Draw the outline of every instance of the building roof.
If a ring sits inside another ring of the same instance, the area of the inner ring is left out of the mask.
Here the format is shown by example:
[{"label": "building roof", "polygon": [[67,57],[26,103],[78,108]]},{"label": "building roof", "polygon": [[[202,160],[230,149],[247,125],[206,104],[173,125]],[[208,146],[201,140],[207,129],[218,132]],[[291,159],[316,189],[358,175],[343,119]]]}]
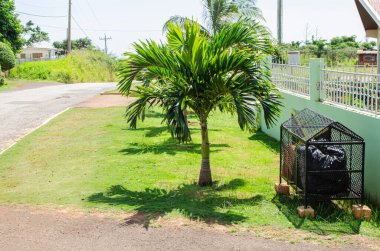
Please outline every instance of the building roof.
[{"label": "building roof", "polygon": [[377,39],[377,31],[380,26],[380,0],[355,0],[359,13],[360,16],[367,34],[367,36],[372,37],[376,37]]},{"label": "building roof", "polygon": [[45,50],[43,51],[50,50],[58,50],[54,48],[50,48],[36,47],[28,47],[26,48],[21,49],[24,51],[27,50]]},{"label": "building roof", "polygon": [[368,0],[369,3],[374,9],[377,13],[379,16],[380,12],[380,1],[378,0]]},{"label": "building roof", "polygon": [[357,53],[359,55],[364,55],[362,54],[367,55],[377,55],[377,51],[373,51],[369,50],[371,51],[365,50],[358,50]]}]

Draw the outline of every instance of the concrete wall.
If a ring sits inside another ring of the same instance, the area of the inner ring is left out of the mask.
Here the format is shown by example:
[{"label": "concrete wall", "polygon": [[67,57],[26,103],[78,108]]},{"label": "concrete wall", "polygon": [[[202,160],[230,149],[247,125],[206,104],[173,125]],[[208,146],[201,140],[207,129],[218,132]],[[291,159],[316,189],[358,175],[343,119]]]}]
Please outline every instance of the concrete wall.
[{"label": "concrete wall", "polygon": [[265,125],[263,118],[261,127],[263,132],[278,140],[280,139],[280,125],[285,121],[290,118],[292,112],[301,110],[305,108],[309,108],[317,112],[343,124],[364,138],[366,143],[365,174],[365,191],[368,198],[373,202],[380,206],[380,119],[354,110],[349,110],[319,101],[319,91],[317,87],[320,80],[320,75],[321,61],[313,59],[312,58],[310,68],[311,73],[310,80],[310,88],[311,94],[309,98],[293,94],[285,91],[281,91],[284,97],[284,108],[276,126],[275,127],[268,129]]}]

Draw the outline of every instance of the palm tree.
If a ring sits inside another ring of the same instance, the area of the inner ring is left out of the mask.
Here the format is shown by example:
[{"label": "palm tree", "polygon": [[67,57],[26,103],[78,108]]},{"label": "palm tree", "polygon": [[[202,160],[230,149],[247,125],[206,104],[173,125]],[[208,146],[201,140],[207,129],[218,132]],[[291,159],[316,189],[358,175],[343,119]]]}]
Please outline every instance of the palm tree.
[{"label": "palm tree", "polygon": [[[256,5],[256,0],[201,0],[203,4],[204,8],[204,12],[203,16],[205,20],[206,27],[201,26],[201,29],[205,32],[211,35],[221,30],[223,26],[231,22],[235,22],[242,18],[249,20],[255,20],[259,19],[262,20],[264,19],[261,11]],[[186,17],[178,16],[173,16],[165,23],[164,27],[164,31],[166,31],[170,23],[175,23],[180,24],[182,27],[186,21],[192,21]]]},{"label": "palm tree", "polygon": [[271,126],[279,115],[281,103],[278,95],[270,81],[270,73],[264,62],[267,54],[271,49],[271,41],[265,28],[257,23],[249,25],[243,21],[227,25],[211,37],[203,33],[199,24],[195,22],[186,21],[183,26],[172,23],[168,25],[168,30],[166,34],[167,43],[158,43],[151,40],[134,44],[135,53],[126,53],[127,58],[123,62],[119,74],[121,78],[119,85],[119,91],[125,95],[130,95],[132,82],[137,79],[145,78],[150,81],[150,85],[138,87],[133,92],[138,95],[138,99],[128,106],[126,115],[128,122],[132,128],[136,128],[138,118],[144,121],[146,109],[155,106],[160,106],[163,110],[164,121],[168,124],[173,137],[181,141],[190,133],[183,111],[189,108],[193,111],[200,123],[202,139],[202,159],[198,185],[208,185],[212,184],[210,164],[210,145],[208,131],[208,120],[210,113],[217,109],[221,111],[237,115],[238,122],[242,130],[254,130],[258,127],[257,122],[257,117],[262,109],[267,126]]},{"label": "palm tree", "polygon": [[[221,30],[223,26],[231,22],[235,22],[244,18],[245,21],[249,21],[257,19],[264,19],[260,9],[256,7],[256,0],[201,0],[204,7],[204,12],[203,16],[207,25],[204,27],[200,25],[202,32],[207,35],[210,36]],[[164,24],[163,31],[166,32],[170,23],[174,23],[179,24],[183,29],[185,22],[192,22],[194,21],[186,17],[178,16],[173,16]],[[184,135],[184,141],[191,141],[188,135]],[[188,110],[184,110],[184,117],[187,122],[187,118]]]}]

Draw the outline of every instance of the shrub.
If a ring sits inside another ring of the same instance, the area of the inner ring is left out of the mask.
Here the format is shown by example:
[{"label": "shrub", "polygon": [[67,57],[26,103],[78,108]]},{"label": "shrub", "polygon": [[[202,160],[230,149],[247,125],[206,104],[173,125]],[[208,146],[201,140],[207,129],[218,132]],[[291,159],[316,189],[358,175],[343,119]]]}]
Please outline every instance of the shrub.
[{"label": "shrub", "polygon": [[67,83],[94,82],[110,82],[115,80],[115,76],[114,74],[116,66],[116,60],[99,51],[84,50],[80,51],[75,51],[66,57],[52,61],[27,62],[17,66],[10,72],[10,78],[30,80],[46,80]]},{"label": "shrub", "polygon": [[1,70],[1,66],[0,69],[0,86],[4,85],[5,82],[5,78]]},{"label": "shrub", "polygon": [[15,56],[10,47],[4,43],[1,43],[0,41],[0,64],[1,68],[3,71],[7,71],[15,67],[16,61]]}]

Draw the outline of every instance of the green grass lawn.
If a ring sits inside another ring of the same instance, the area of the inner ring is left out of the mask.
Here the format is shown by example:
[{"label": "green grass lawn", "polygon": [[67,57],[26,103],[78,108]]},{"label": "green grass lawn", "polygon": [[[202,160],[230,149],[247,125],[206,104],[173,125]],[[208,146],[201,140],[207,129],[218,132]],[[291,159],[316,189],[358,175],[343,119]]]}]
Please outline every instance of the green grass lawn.
[{"label": "green grass lawn", "polygon": [[[196,123],[192,128],[194,143],[179,145],[171,139],[166,127],[160,124],[162,119],[158,110],[148,113],[146,121],[136,130],[129,129],[123,116],[125,108],[108,108],[106,109],[72,109],[55,119],[47,125],[28,136],[0,157],[0,203],[76,206],[84,209],[95,208],[107,211],[119,211],[150,215],[153,220],[161,216],[174,217],[182,216],[194,220],[243,227],[269,226],[279,228],[301,229],[310,232],[321,234],[364,234],[380,237],[379,223],[377,218],[371,222],[361,222],[354,220],[350,212],[340,209],[332,204],[313,205],[317,210],[317,217],[312,220],[297,217],[296,208],[303,203],[296,198],[276,197],[273,187],[278,178],[279,155],[278,143],[260,132],[252,135],[240,131],[235,120],[218,113],[213,115],[210,120],[211,160],[213,176],[216,183],[213,187],[199,188],[195,183],[197,179],[200,166],[200,132]],[[196,121],[190,117],[191,123]]]},{"label": "green grass lawn", "polygon": [[0,85],[0,91],[6,91],[11,90],[17,85],[17,81],[9,80],[5,80],[5,84],[4,85]]}]

